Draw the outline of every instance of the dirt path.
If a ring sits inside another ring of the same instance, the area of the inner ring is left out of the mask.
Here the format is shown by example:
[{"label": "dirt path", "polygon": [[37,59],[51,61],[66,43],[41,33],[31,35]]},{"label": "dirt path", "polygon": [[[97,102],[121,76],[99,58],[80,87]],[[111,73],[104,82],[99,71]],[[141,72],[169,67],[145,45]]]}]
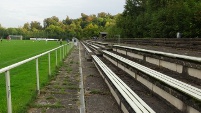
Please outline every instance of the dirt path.
[{"label": "dirt path", "polygon": [[[80,82],[79,61],[79,51],[78,47],[75,47],[70,55],[66,58],[62,67],[60,68],[58,73],[56,77],[46,86],[42,89],[41,88],[41,93],[37,98],[34,103],[33,103],[29,106],[31,107],[28,111],[28,113],[79,113],[80,111],[80,104],[81,106],[80,97],[80,90],[79,86]],[[82,74],[84,78],[85,100],[85,112],[88,113],[121,113],[121,111],[113,96],[111,94],[106,84],[103,80],[101,76],[93,63],[88,61],[84,58],[84,49],[81,45],[80,48],[81,58],[82,64]]]}]

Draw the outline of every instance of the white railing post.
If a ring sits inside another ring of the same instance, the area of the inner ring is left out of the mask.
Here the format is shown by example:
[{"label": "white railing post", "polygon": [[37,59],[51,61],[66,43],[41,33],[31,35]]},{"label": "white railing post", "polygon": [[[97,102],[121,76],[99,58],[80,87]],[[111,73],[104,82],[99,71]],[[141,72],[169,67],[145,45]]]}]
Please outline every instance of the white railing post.
[{"label": "white railing post", "polygon": [[60,61],[62,61],[62,57],[61,54],[62,56],[61,51],[61,46],[60,48]]},{"label": "white railing post", "polygon": [[10,72],[8,71],[5,72],[6,80],[6,86],[7,100],[7,111],[8,113],[12,113],[12,109],[11,96],[10,82]]},{"label": "white railing post", "polygon": [[67,43],[65,46],[65,57],[67,54]]},{"label": "white railing post", "polygon": [[57,55],[57,49],[56,51],[56,56],[55,54],[56,60],[56,66],[58,66]]},{"label": "white railing post", "polygon": [[40,94],[40,90],[39,81],[39,70],[38,66],[39,68],[38,63],[38,58],[36,58],[36,72],[37,84],[37,93]]},{"label": "white railing post", "polygon": [[68,49],[69,45],[68,47],[69,42],[67,45],[67,51],[66,49],[67,53],[68,55]]},{"label": "white railing post", "polygon": [[50,56],[50,51],[48,54],[48,63],[49,75],[51,75],[51,69]]},{"label": "white railing post", "polygon": [[66,45],[64,45],[64,56],[66,56]]},{"label": "white railing post", "polygon": [[63,60],[65,56],[64,53],[64,45],[63,47]]}]

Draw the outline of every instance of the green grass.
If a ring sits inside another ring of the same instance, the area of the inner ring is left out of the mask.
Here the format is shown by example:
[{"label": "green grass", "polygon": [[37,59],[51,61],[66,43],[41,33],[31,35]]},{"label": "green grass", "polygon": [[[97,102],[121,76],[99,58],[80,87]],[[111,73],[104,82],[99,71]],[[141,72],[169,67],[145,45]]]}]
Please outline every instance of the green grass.
[{"label": "green grass", "polygon": [[98,94],[103,95],[110,94],[108,92],[104,92],[97,89],[94,89],[90,91],[90,94]]},{"label": "green grass", "polygon": [[[12,103],[12,107],[13,113],[25,113],[29,103],[31,102],[36,95],[36,77],[35,60],[32,61],[10,70],[11,80],[11,87]],[[59,44],[53,41],[52,41],[45,43],[45,41],[37,42],[36,40],[35,42],[31,41],[21,41],[17,40],[15,41],[13,40],[9,41],[3,40],[3,41],[0,45],[0,69],[2,68],[26,59],[52,49],[59,46]],[[49,81],[51,77],[49,76],[48,75],[48,55],[45,55],[39,58],[39,67],[40,83],[40,87],[44,86]],[[0,95],[0,113],[6,113],[7,111],[6,91],[5,86],[5,74],[3,73],[1,74],[0,75],[0,90],[1,88]],[[55,65],[56,63],[55,52],[51,52],[51,70],[52,76],[55,75],[56,71]],[[57,58],[59,62],[60,60],[60,49],[58,49],[58,56]]]},{"label": "green grass", "polygon": [[48,104],[42,105],[38,104],[32,105],[32,107],[39,108],[45,108],[43,107],[48,108],[62,108],[66,107],[60,104],[62,103],[58,102],[54,103],[56,104]]}]

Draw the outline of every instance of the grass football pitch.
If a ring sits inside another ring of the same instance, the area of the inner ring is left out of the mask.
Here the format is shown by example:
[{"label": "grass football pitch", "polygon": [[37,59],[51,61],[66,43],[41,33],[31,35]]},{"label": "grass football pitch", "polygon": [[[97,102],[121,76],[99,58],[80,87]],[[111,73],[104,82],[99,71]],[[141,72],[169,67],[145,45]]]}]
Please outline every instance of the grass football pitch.
[{"label": "grass football pitch", "polygon": [[[36,61],[34,60],[20,66],[10,70],[11,89],[12,101],[12,109],[13,113],[22,113],[26,112],[28,105],[33,99],[36,95]],[[10,40],[12,41],[3,40],[0,44],[0,69],[2,68],[26,59],[52,49],[61,45],[55,41],[47,41],[49,42],[41,41],[19,40]],[[48,81],[50,78],[48,75],[48,55],[44,55],[38,59],[39,63],[40,87],[44,86]],[[5,73],[1,73],[0,76],[0,113],[6,113],[7,111],[6,87],[5,78]],[[51,52],[50,58],[51,60],[51,70],[53,74],[52,73],[53,76],[56,69],[56,65],[55,67],[56,61],[55,52]],[[58,62],[61,61],[59,52],[63,50],[58,49],[57,53],[58,57],[57,58]]]}]

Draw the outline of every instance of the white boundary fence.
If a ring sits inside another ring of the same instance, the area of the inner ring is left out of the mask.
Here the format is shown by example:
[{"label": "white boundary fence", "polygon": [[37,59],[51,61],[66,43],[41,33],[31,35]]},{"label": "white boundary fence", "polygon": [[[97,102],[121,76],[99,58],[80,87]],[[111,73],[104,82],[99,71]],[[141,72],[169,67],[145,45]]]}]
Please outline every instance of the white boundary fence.
[{"label": "white boundary fence", "polygon": [[68,52],[73,46],[73,43],[68,43],[70,44],[69,48],[67,47],[68,45],[66,44],[53,49],[43,53],[27,59],[11,65],[0,69],[0,74],[3,73],[5,73],[6,81],[6,90],[7,96],[6,94],[7,100],[7,111],[8,113],[12,113],[12,104],[11,97],[10,80],[10,70],[21,65],[31,61],[34,60],[36,60],[36,70],[37,86],[37,90],[38,94],[40,94],[39,77],[39,71],[38,58],[40,58],[40,57],[45,55],[48,54],[48,70],[49,68],[48,72],[50,72],[47,74],[51,75],[50,58],[50,53],[54,51],[56,52],[56,56],[55,54],[56,60],[56,67],[58,64],[58,60],[57,62],[58,56],[57,50],[60,49],[60,61],[62,61],[62,60]]}]

